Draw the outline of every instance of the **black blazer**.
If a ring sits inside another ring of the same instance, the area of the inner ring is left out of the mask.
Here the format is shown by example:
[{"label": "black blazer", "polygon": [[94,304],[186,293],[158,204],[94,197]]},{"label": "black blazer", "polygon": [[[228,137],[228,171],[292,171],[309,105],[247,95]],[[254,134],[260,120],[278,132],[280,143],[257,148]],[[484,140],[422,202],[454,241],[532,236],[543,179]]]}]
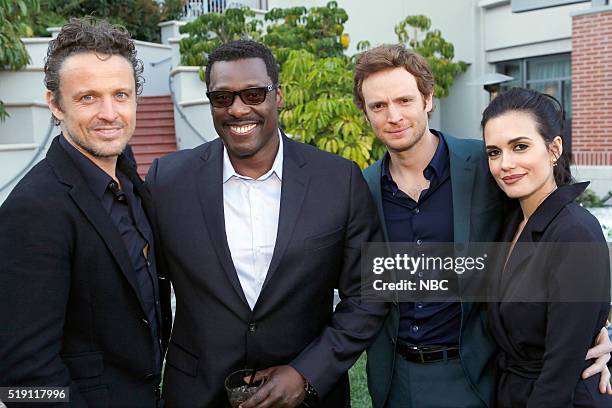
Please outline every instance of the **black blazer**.
[{"label": "black blazer", "polygon": [[[56,137],[53,141],[45,159],[32,168],[17,185],[0,208],[0,386],[69,386],[71,406],[155,406],[160,373],[155,371],[153,343],[160,340],[150,332],[131,261],[117,229],[97,198],[90,190]],[[150,215],[149,195],[137,174],[135,164],[120,155],[117,166],[129,177],[142,201],[145,211]],[[168,284],[160,280],[160,297],[164,302],[164,324],[160,323],[167,339],[170,319]]]},{"label": "black blazer", "polygon": [[[588,183],[579,183],[560,187],[544,200],[527,222],[504,268],[500,267],[493,282],[492,293],[501,303],[491,303],[489,322],[492,334],[502,350],[498,361],[499,371],[497,391],[497,403],[499,407],[537,407],[612,406],[612,398],[598,394],[597,387],[599,375],[585,381],[580,380],[581,371],[590,363],[584,361],[586,353],[606,320],[610,303],[610,268],[608,252],[601,228],[595,217],[575,202],[575,198],[585,189]],[[522,218],[522,211],[518,207],[507,224],[502,239],[510,242]],[[507,256],[501,256],[501,266]]]},{"label": "black blazer", "polygon": [[[314,386],[323,400],[323,407],[336,408],[348,406],[350,399],[347,371],[379,329],[387,309],[385,303],[363,303],[360,298],[360,254],[362,242],[383,240],[373,203],[360,170],[354,163],[283,136],[283,168],[278,232],[273,256],[263,288],[253,311],[248,306],[232,261],[226,238],[223,208],[222,169],[223,145],[219,138],[194,149],[173,153],[154,162],[147,177],[154,201],[160,239],[159,246],[176,294],[177,304],[175,323],[167,357],[163,392],[168,407],[222,407],[228,405],[223,383],[228,374],[239,369],[290,364]],[[334,288],[338,288],[342,300],[333,314]]]}]

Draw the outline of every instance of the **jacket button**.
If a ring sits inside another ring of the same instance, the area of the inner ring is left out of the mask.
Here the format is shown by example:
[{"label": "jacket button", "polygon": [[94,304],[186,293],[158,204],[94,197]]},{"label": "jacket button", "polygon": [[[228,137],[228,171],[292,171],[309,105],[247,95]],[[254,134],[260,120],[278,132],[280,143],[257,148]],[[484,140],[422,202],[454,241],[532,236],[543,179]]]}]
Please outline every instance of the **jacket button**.
[{"label": "jacket button", "polygon": [[155,376],[155,374],[150,373],[146,375],[145,378],[146,380],[150,380],[154,378]]},{"label": "jacket button", "polygon": [[256,324],[252,323],[250,323],[248,327],[249,332],[255,332],[256,328]]}]

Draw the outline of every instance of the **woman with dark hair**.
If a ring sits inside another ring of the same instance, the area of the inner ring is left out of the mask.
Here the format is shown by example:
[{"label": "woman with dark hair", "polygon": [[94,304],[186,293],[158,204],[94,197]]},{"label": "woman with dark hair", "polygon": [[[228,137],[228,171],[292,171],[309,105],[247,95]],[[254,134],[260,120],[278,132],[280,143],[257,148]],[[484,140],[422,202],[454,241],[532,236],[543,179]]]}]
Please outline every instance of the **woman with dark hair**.
[{"label": "woman with dark hair", "polygon": [[501,240],[510,242],[509,248],[500,259],[500,266],[492,282],[491,289],[495,302],[490,304],[489,323],[492,335],[501,349],[498,365],[497,407],[612,407],[612,396],[599,394],[597,376],[581,381],[580,374],[589,363],[585,359],[587,349],[592,345],[607,317],[610,303],[609,257],[600,225],[592,215],[576,203],[575,199],[589,183],[572,183],[568,155],[563,148],[563,109],[556,99],[532,90],[515,88],[497,96],[483,112],[482,124],[491,175],[508,197],[517,201],[518,205],[507,221]]}]

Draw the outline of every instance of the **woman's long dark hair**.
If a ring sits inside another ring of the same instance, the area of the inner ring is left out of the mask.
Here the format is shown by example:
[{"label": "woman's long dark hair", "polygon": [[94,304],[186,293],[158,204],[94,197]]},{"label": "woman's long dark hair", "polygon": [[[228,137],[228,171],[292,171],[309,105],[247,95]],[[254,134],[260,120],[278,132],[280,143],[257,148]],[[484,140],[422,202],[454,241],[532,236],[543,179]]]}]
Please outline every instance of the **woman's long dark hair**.
[{"label": "woman's long dark hair", "polygon": [[[543,137],[544,141],[547,146],[551,143],[556,136],[560,136],[563,140],[564,112],[562,105],[556,98],[530,89],[520,88],[512,88],[500,94],[492,100],[483,113],[481,124],[484,133],[485,126],[488,121],[501,115],[513,111],[522,112],[530,114],[535,120],[538,133]],[[564,148],[561,157],[557,158],[556,165],[553,170],[555,181],[558,186],[569,184],[573,182],[570,169],[570,158],[568,150]],[[563,142],[564,147],[568,145]]]}]

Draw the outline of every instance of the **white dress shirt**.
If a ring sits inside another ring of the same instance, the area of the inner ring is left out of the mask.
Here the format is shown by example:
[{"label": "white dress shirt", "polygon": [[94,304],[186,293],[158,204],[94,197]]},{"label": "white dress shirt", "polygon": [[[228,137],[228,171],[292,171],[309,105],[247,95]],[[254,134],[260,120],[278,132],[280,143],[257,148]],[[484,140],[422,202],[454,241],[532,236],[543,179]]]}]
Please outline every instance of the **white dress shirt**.
[{"label": "white dress shirt", "polygon": [[283,143],[279,133],[279,144],[278,151],[272,166],[268,172],[256,179],[238,174],[235,170],[224,146],[223,169],[223,198],[225,227],[228,244],[234,266],[249,306],[253,309],[259,296],[271,262],[276,240],[280,207],[283,157]]}]

